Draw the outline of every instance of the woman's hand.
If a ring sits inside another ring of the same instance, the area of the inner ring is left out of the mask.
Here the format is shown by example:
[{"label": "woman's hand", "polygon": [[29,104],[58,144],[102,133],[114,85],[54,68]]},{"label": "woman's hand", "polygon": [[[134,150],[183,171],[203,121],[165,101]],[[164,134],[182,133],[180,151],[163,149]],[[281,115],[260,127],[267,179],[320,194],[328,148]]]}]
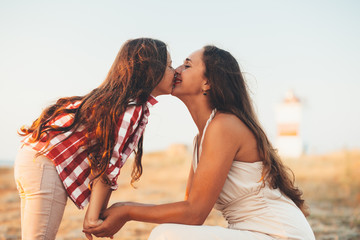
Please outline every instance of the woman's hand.
[{"label": "woman's hand", "polygon": [[94,227],[90,227],[90,226],[86,228],[84,226],[83,232],[84,232],[86,236],[93,234],[97,237],[108,237],[112,238],[114,234],[116,234],[125,224],[129,219],[128,220],[128,215],[125,204],[123,203],[116,203],[111,206],[111,207],[107,209],[101,214],[101,218],[105,220],[99,225]]}]

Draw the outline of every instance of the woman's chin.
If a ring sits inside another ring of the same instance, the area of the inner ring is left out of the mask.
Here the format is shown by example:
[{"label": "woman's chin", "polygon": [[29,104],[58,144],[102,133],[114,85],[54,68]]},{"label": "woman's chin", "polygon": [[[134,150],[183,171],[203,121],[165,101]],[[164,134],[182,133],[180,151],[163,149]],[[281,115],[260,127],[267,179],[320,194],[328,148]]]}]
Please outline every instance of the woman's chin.
[{"label": "woman's chin", "polygon": [[172,95],[176,97],[178,97],[182,95],[181,90],[180,92],[180,88],[179,90],[176,86],[172,89],[171,95]]},{"label": "woman's chin", "polygon": [[186,98],[186,94],[182,94],[180,91],[176,91],[172,90],[174,91],[170,94],[173,96],[177,98],[182,101]]}]

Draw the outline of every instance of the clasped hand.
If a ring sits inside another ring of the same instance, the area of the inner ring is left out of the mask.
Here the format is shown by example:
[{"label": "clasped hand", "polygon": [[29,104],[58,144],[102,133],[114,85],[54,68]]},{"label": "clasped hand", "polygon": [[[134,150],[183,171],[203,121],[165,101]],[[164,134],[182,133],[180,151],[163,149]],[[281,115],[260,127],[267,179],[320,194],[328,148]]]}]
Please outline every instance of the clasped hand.
[{"label": "clasped hand", "polygon": [[96,236],[97,237],[106,237],[113,238],[114,234],[116,234],[124,225],[128,220],[127,215],[127,213],[125,207],[125,203],[116,203],[112,205],[112,206],[101,213],[100,217],[103,221],[101,224],[95,227],[85,226],[84,227],[83,231],[87,236],[92,234]]}]

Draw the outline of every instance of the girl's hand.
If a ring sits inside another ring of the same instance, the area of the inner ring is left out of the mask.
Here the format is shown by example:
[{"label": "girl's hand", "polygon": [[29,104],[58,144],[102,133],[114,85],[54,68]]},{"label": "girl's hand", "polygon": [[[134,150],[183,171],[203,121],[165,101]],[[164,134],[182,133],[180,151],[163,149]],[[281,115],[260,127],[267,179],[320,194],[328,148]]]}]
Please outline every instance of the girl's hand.
[{"label": "girl's hand", "polygon": [[[94,221],[92,220],[90,220],[85,217],[83,224],[83,229],[89,229],[97,227],[101,225],[103,221],[104,220],[99,219]],[[87,233],[85,233],[85,235],[87,239],[92,240],[93,238],[91,234]]]}]

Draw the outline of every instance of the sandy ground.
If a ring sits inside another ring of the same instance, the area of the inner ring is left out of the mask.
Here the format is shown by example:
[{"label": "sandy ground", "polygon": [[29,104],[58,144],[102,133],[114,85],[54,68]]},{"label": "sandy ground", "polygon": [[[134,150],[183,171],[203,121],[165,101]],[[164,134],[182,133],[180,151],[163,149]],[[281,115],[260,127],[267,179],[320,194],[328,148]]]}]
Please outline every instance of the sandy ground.
[{"label": "sandy ground", "polygon": [[[308,219],[318,240],[351,240],[360,239],[360,151],[349,151],[321,156],[306,156],[299,159],[289,159],[284,161],[294,170],[299,187],[304,191],[304,195],[311,210],[311,214]],[[135,201],[147,203],[164,203],[182,200],[184,195],[191,155],[181,146],[173,146],[168,151],[146,154],[143,159],[144,167],[144,173],[136,189],[130,186],[130,175],[132,164],[129,160],[124,167],[118,181],[119,189],[113,193],[110,203],[121,201]],[[7,239],[20,239],[21,234],[20,219],[20,201],[13,178],[13,169],[4,167],[0,169],[0,240]],[[85,212],[77,209],[69,199],[57,237],[60,240],[85,239],[82,230],[82,223]],[[131,240],[146,239],[155,224],[129,222],[115,235],[115,239]],[[226,227],[226,222],[218,211],[213,210],[206,221],[205,225],[218,225]]]}]

